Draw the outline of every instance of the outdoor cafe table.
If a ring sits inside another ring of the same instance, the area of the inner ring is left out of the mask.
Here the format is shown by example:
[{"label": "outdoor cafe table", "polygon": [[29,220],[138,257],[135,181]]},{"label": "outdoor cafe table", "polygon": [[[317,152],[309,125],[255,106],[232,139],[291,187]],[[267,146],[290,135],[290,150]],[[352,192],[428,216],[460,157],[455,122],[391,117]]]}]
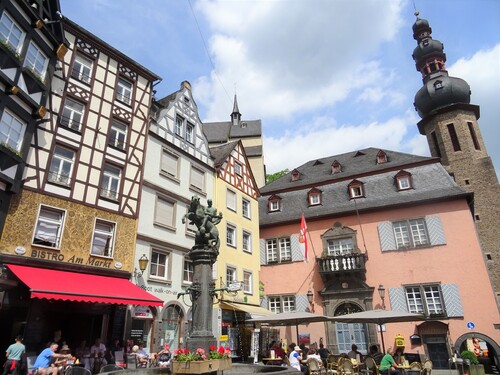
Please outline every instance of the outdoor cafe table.
[{"label": "outdoor cafe table", "polygon": [[273,358],[262,358],[263,363],[266,365],[281,365],[281,364],[283,361],[284,360],[280,357],[275,357]]}]

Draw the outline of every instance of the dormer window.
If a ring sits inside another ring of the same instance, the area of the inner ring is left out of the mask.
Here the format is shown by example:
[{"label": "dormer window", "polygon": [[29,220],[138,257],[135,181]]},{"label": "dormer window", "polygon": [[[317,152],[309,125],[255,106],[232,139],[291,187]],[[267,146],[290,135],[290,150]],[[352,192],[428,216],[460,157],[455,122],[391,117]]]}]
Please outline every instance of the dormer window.
[{"label": "dormer window", "polygon": [[377,154],[377,164],[382,164],[388,162],[386,153],[382,150],[380,150]]},{"label": "dormer window", "polygon": [[437,90],[442,89],[443,87],[442,81],[436,81],[434,84],[434,89]]},{"label": "dormer window", "polygon": [[364,184],[361,182],[357,180],[353,180],[348,186],[349,195],[351,199],[354,199],[364,197]]},{"label": "dormer window", "polygon": [[291,174],[291,180],[294,181],[298,181],[300,178],[300,174],[298,170],[294,169]]},{"label": "dormer window", "polygon": [[308,198],[309,206],[320,205],[321,203],[321,191],[315,188],[312,188],[308,193]]},{"label": "dormer window", "polygon": [[411,189],[413,188],[412,184],[411,173],[410,173],[406,171],[402,170],[395,175],[395,180],[398,191]]},{"label": "dormer window", "polygon": [[340,173],[342,171],[342,167],[340,163],[336,160],[332,163],[332,172],[333,174]]},{"label": "dormer window", "polygon": [[268,199],[269,204],[268,209],[269,207],[269,212],[276,212],[280,211],[281,207],[281,199],[279,196],[273,195]]}]

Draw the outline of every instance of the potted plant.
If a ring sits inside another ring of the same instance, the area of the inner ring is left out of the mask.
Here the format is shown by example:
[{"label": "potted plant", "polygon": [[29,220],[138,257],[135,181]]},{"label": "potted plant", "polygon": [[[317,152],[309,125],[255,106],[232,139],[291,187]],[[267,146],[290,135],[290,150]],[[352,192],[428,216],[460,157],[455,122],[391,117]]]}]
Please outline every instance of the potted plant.
[{"label": "potted plant", "polygon": [[230,356],[231,352],[229,348],[219,347],[218,350],[215,346],[211,346],[208,355],[202,347],[197,349],[193,352],[191,352],[187,349],[178,349],[174,351],[173,373],[179,373],[198,374],[222,370],[230,369],[232,364]]},{"label": "potted plant", "polygon": [[468,350],[465,350],[461,352],[460,357],[464,360],[464,364],[463,368],[465,373],[471,375],[485,375],[484,365],[480,364],[476,356],[473,352]]}]

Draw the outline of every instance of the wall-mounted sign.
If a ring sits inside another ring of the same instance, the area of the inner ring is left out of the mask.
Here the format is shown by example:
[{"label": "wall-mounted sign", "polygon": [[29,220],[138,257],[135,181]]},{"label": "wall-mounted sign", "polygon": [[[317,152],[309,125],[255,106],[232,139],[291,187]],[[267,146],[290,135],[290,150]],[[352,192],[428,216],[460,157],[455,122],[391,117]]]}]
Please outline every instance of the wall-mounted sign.
[{"label": "wall-mounted sign", "polygon": [[149,307],[145,306],[135,306],[132,310],[132,318],[137,319],[153,319],[153,315],[151,310]]}]

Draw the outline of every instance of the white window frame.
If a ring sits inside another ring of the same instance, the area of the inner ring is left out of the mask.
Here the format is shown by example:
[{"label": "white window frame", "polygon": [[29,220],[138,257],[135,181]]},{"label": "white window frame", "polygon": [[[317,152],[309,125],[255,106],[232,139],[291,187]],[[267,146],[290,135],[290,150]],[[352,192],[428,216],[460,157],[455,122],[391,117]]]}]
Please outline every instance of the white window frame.
[{"label": "white window frame", "polygon": [[350,198],[359,198],[363,197],[364,193],[364,190],[363,185],[354,185],[349,188],[350,196]]},{"label": "white window frame", "polygon": [[294,295],[284,295],[280,296],[268,296],[268,306],[269,310],[275,312],[273,313],[291,312],[296,310],[296,300]]},{"label": "white window frame", "polygon": [[[17,151],[20,151],[23,143],[24,137],[25,132],[27,127],[27,123],[23,121],[11,111],[5,108],[0,121],[0,143],[4,143],[11,147]],[[9,119],[6,118],[8,115]]]},{"label": "white window frame", "polygon": [[398,190],[407,190],[411,188],[411,184],[410,177],[409,175],[407,175],[403,176],[397,177]]},{"label": "white window frame", "polygon": [[108,140],[108,145],[114,148],[121,150],[125,150],[126,146],[128,129],[128,125],[115,119],[112,119],[110,129]]},{"label": "white window frame", "polygon": [[151,259],[149,269],[149,277],[153,279],[165,281],[170,281],[171,253],[154,248],[151,251]]},{"label": "white window frame", "polygon": [[194,267],[193,263],[190,259],[184,258],[183,267],[183,284],[192,284],[194,275]]},{"label": "white window frame", "polygon": [[237,267],[228,265],[226,265],[226,286],[228,286],[238,281],[237,274]]},{"label": "white window frame", "polygon": [[76,152],[69,148],[60,145],[56,145],[53,153],[52,158],[49,169],[48,178],[48,182],[55,183],[60,185],[69,186],[71,185],[71,179],[75,162]]},{"label": "white window frame", "polygon": [[[114,245],[116,234],[116,223],[105,220],[98,218],[95,219],[91,247],[90,254],[93,256],[97,256],[109,258],[113,258],[114,249]],[[96,248],[96,237],[102,238],[107,238],[107,244],[103,248],[102,254],[93,250]],[[105,231],[102,227],[107,227],[110,229]],[[99,225],[101,228],[98,228]]]},{"label": "white window frame", "polygon": [[291,242],[290,237],[282,237],[280,238],[276,238],[266,239],[266,257],[267,263],[277,263],[290,262],[292,261],[291,248]]},{"label": "white window frame", "polygon": [[121,178],[122,170],[118,167],[107,163],[104,166],[103,172],[103,176],[100,189],[100,196],[106,198],[117,201],[118,200],[121,182]]},{"label": "white window frame", "polygon": [[[0,17],[0,30],[1,32],[1,26],[3,26],[8,30],[8,34],[6,35],[0,32],[0,38],[6,43],[17,53],[21,51],[26,33],[12,17],[5,10]],[[19,38],[13,33],[13,29],[19,33],[20,33]],[[11,24],[9,25],[5,23],[6,19]],[[11,39],[17,39],[17,44]]]},{"label": "white window frame", "polygon": [[428,230],[424,218],[415,218],[417,219],[401,220],[392,222],[393,233],[395,238],[397,249],[403,249],[430,246],[430,239]]},{"label": "white window frame", "polygon": [[31,70],[36,75],[40,77],[40,79],[44,80],[49,60],[48,58],[42,50],[34,41],[30,41],[26,54],[24,62],[24,66]]},{"label": "white window frame", "polygon": [[319,205],[321,202],[321,194],[319,193],[310,193],[309,196],[309,203],[311,206],[314,205]]},{"label": "white window frame", "polygon": [[[193,166],[191,166],[190,175],[190,188],[191,188],[197,191],[204,193],[205,189],[205,172],[202,170]],[[194,184],[194,180],[199,177],[201,180],[201,185],[203,186],[198,186]],[[195,173],[199,173],[199,176],[194,178],[193,177]]]},{"label": "white window frame", "polygon": [[166,176],[171,178],[178,179],[179,171],[179,156],[173,153],[166,149],[162,149],[160,168],[161,173],[166,175]]},{"label": "white window frame", "polygon": [[90,84],[91,79],[92,75],[93,65],[93,61],[90,59],[77,53],[74,60],[72,69],[71,73],[71,77],[83,83]]},{"label": "white window frame", "polygon": [[269,211],[271,212],[275,212],[280,210],[280,201],[278,200],[273,200],[269,202]]},{"label": "white window frame", "polygon": [[438,316],[446,315],[445,304],[440,285],[438,284],[428,284],[424,285],[414,285],[405,287],[405,295],[408,308],[408,311],[412,313],[421,313],[428,317],[431,315],[440,315]]},{"label": "white window frame", "polygon": [[228,223],[226,226],[226,245],[232,247],[236,248],[237,244],[236,236],[237,232],[237,229],[235,225],[231,224]]},{"label": "white window frame", "polygon": [[235,174],[240,175],[238,176],[242,176],[242,170],[243,170],[242,166],[239,162],[235,161],[234,164],[234,168]]},{"label": "white window frame", "polygon": [[60,121],[62,125],[73,130],[80,132],[83,121],[85,110],[85,105],[79,102],[67,97],[65,100],[63,110]]},{"label": "white window frame", "polygon": [[[66,210],[44,205],[40,205],[38,212],[37,219],[32,240],[32,245],[46,247],[56,249],[60,249],[64,227],[66,214]],[[43,229],[45,227],[50,229],[51,225],[55,230],[55,236],[48,236]],[[49,216],[50,213],[60,215],[60,219],[56,219]],[[44,217],[42,213],[48,214]]]},{"label": "white window frame", "polygon": [[242,198],[242,213],[243,217],[248,218],[246,219],[251,219],[251,202],[248,200],[244,198]]},{"label": "white window frame", "polygon": [[250,232],[244,230],[242,234],[242,247],[243,251],[251,254],[252,252],[252,237]]},{"label": "white window frame", "polygon": [[[157,196],[155,205],[154,220],[155,224],[169,228],[175,229],[175,225],[176,215],[175,216],[176,208],[176,202],[170,199],[161,196]],[[166,220],[162,219],[163,208],[168,208],[162,205],[166,205],[171,211],[170,223],[168,222],[168,218],[165,214]]]},{"label": "white window frame", "polygon": [[226,189],[226,207],[230,210],[236,212],[237,210],[237,193],[229,189]]},{"label": "white window frame", "polygon": [[127,105],[131,105],[132,97],[133,83],[128,81],[128,80],[122,78],[118,78],[117,86],[116,90],[115,97],[118,101]]},{"label": "white window frame", "polygon": [[185,137],[186,141],[192,144],[194,144],[194,134],[195,126],[192,124],[188,122],[187,121],[186,128],[186,135]]},{"label": "white window frame", "polygon": [[243,290],[244,294],[247,294],[252,295],[253,293],[253,272],[249,270],[244,270],[243,273]]},{"label": "white window frame", "polygon": [[328,256],[340,256],[352,254],[354,251],[354,242],[352,237],[346,237],[348,238],[328,239],[327,242],[327,246]]},{"label": "white window frame", "polygon": [[178,136],[182,137],[183,136],[184,124],[184,118],[179,115],[176,115],[174,127],[174,133]]}]

